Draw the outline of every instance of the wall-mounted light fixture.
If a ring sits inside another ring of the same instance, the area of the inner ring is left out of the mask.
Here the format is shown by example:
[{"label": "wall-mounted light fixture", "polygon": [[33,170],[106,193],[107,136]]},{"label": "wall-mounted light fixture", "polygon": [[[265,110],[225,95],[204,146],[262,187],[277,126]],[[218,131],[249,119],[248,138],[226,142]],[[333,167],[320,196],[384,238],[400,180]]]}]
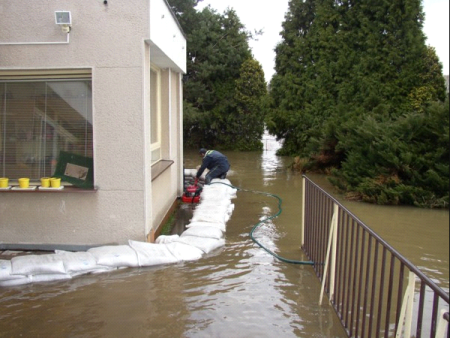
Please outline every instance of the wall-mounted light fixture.
[{"label": "wall-mounted light fixture", "polygon": [[70,33],[72,25],[71,12],[69,11],[55,11],[55,23],[61,27],[63,32],[67,34],[66,37],[66,41],[60,41],[38,42],[0,42],[0,46],[3,45],[49,45],[70,44]]},{"label": "wall-mounted light fixture", "polygon": [[69,11],[55,11],[55,20],[56,24],[61,26],[63,32],[66,33],[70,33],[72,25],[71,12]]}]

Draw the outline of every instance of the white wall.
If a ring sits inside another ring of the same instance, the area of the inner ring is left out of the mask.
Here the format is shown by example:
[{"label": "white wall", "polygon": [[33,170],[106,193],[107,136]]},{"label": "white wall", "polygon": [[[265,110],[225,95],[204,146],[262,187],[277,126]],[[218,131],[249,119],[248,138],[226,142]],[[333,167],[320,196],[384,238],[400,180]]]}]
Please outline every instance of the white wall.
[{"label": "white wall", "polygon": [[[146,154],[149,143],[148,93],[149,49],[148,45],[150,30],[149,17],[156,14],[150,11],[151,0],[108,1],[108,5],[104,5],[103,1],[81,0],[38,1],[20,0],[9,1],[0,0],[0,69],[27,69],[92,68],[93,87],[94,161],[95,184],[100,189],[95,193],[53,193],[0,193],[0,243],[15,243],[93,245],[109,243],[125,243],[128,239],[145,240],[153,221],[152,185],[148,158]],[[72,14],[73,25],[68,44],[8,44],[20,42],[40,42],[65,41],[65,36],[54,22],[54,10],[69,10]],[[164,205],[158,209],[158,214],[163,213],[165,206],[173,203],[177,191],[170,184],[168,194],[160,197]],[[182,66],[180,59],[166,63]],[[169,27],[178,27],[172,22]],[[166,46],[161,49],[171,50]]]}]

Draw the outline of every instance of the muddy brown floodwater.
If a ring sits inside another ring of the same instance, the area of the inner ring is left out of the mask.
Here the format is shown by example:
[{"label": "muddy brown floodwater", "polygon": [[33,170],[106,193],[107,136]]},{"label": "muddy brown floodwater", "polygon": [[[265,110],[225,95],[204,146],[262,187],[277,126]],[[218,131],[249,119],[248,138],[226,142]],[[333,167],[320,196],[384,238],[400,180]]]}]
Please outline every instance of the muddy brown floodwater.
[{"label": "muddy brown floodwater", "polygon": [[[277,201],[263,196],[239,191],[234,213],[228,224],[225,247],[198,261],[153,268],[122,270],[107,274],[82,276],[69,281],[0,289],[0,337],[239,337],[271,337],[344,338],[346,335],[332,308],[327,305],[318,306],[320,285],[312,267],[286,264],[278,261],[254,244],[248,234],[260,218],[277,212]],[[229,177],[233,185],[279,195],[283,200],[283,214],[256,232],[255,237],[281,256],[292,259],[306,260],[300,249],[301,192],[302,177],[285,169],[291,160],[275,156],[277,145],[270,137],[264,144],[268,151],[252,153],[226,153],[233,167]],[[416,237],[422,237],[421,246],[428,245],[429,249],[418,249],[415,240],[399,252],[415,255],[411,259],[423,264],[440,284],[448,290],[448,212],[429,212],[422,225],[409,232],[407,224],[401,226],[402,232],[413,233],[426,226],[427,234],[435,233],[439,243],[424,239],[420,231]],[[373,215],[369,217],[363,204],[366,223],[384,221],[383,213],[389,214],[393,209],[375,208]],[[185,164],[187,168],[198,166],[200,159],[195,152],[186,151]],[[388,241],[397,237],[392,228],[386,234]],[[415,209],[408,209],[406,213],[416,220]]]}]

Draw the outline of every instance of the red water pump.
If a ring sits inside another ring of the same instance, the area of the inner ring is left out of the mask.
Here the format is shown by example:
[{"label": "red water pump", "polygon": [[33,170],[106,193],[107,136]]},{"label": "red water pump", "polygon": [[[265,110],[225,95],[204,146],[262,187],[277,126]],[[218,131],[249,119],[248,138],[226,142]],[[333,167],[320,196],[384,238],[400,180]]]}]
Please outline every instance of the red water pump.
[{"label": "red water pump", "polygon": [[184,193],[182,197],[182,201],[185,203],[199,203],[200,201],[201,193],[203,188],[201,186],[195,185],[191,185],[186,187]]}]

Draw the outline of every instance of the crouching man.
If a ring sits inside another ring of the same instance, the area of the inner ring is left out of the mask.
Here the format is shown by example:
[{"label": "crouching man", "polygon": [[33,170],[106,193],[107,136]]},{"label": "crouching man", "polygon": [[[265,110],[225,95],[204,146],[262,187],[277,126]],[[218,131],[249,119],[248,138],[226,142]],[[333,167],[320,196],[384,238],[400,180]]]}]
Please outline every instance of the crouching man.
[{"label": "crouching man", "polygon": [[196,185],[199,179],[207,168],[209,171],[206,177],[205,181],[208,186],[214,178],[225,179],[230,168],[230,165],[226,156],[219,152],[214,150],[207,150],[203,148],[198,152],[203,159],[202,165],[198,171],[196,177]]}]

